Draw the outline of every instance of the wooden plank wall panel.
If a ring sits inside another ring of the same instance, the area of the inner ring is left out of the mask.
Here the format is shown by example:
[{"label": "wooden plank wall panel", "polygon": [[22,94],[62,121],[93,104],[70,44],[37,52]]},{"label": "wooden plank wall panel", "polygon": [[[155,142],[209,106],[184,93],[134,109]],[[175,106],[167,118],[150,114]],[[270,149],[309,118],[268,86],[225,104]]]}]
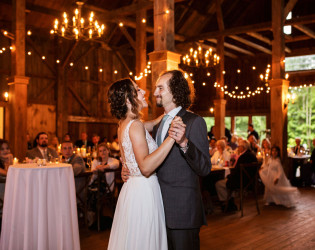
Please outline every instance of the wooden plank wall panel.
[{"label": "wooden plank wall panel", "polygon": [[[33,35],[30,38],[35,46],[39,54],[35,51],[33,47],[26,41],[26,56],[25,54],[26,62],[26,76],[30,76],[30,81],[28,87],[28,102],[30,103],[55,104],[55,87],[45,88],[50,85],[55,81],[56,75],[52,73],[50,69],[45,65],[41,56],[45,56],[45,61],[54,68],[56,63],[55,62],[53,53],[52,48],[52,42],[49,37],[43,38]],[[28,52],[31,52],[31,55],[28,55]],[[43,90],[46,93],[42,93]]]},{"label": "wooden plank wall panel", "polygon": [[32,138],[34,139],[38,133],[43,131],[47,133],[50,140],[56,133],[56,122],[55,124],[56,116],[56,109],[54,105],[34,104],[32,104],[27,106],[27,130],[31,137]]}]

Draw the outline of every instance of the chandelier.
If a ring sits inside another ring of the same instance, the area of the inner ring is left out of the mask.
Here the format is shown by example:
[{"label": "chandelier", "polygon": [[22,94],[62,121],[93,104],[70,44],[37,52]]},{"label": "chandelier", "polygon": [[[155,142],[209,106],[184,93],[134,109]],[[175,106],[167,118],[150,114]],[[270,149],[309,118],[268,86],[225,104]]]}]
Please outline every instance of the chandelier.
[{"label": "chandelier", "polygon": [[104,33],[105,25],[103,24],[100,25],[96,19],[93,12],[91,12],[89,17],[86,21],[82,16],[81,10],[85,2],[77,1],[76,3],[78,7],[74,10],[74,15],[72,18],[72,24],[66,12],[63,13],[63,19],[60,23],[58,19],[55,19],[54,25],[54,29],[51,30],[51,34],[56,34],[68,39],[74,39],[78,40],[80,38],[84,40],[92,39],[101,37]]},{"label": "chandelier", "polygon": [[200,46],[199,45],[197,49],[190,48],[189,53],[182,57],[182,63],[189,66],[196,67],[212,67],[218,64],[220,59],[218,55],[217,54],[213,54],[213,49],[211,48],[205,50]]}]

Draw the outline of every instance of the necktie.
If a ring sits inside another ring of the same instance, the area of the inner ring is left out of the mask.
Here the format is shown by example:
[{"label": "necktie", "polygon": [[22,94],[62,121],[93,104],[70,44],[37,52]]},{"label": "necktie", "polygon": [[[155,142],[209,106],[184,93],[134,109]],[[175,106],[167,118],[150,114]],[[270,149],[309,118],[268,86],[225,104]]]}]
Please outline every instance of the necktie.
[{"label": "necktie", "polygon": [[159,146],[161,145],[163,140],[162,137],[162,132],[165,121],[168,119],[169,115],[164,115],[164,117],[163,117],[159,127],[158,129],[157,136],[157,145]]}]

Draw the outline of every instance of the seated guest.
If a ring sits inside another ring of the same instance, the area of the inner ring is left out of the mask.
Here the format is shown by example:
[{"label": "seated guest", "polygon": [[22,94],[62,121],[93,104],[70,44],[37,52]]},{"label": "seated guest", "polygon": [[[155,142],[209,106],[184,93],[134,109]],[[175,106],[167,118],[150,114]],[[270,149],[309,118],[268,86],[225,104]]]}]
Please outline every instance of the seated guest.
[{"label": "seated guest", "polygon": [[[218,165],[222,166],[229,165],[230,158],[230,154],[227,150],[226,148],[226,144],[225,140],[218,140],[216,144],[217,150],[213,155],[211,158],[211,164],[214,165]],[[227,163],[229,164],[226,164]]]},{"label": "seated guest", "polygon": [[51,148],[55,150],[57,153],[58,151],[59,141],[57,136],[54,136],[51,141],[51,145],[50,143],[49,148]]},{"label": "seated guest", "polygon": [[253,124],[249,124],[248,127],[248,136],[253,135],[254,135],[254,136],[257,142],[259,140],[259,136],[257,132],[257,131],[254,130],[254,125]]},{"label": "seated guest", "polygon": [[26,156],[27,158],[32,159],[32,160],[37,158],[42,159],[51,160],[59,157],[58,156],[57,152],[54,149],[46,147],[48,146],[48,137],[47,133],[43,132],[39,132],[41,133],[38,133],[35,139],[35,145],[37,146],[32,149],[27,151]]},{"label": "seated guest", "polygon": [[299,144],[301,144],[301,139],[300,137],[296,137],[295,140],[296,146],[295,146],[291,148],[292,152],[296,155],[300,155],[304,154],[305,150],[303,146]]},{"label": "seated guest", "polygon": [[[97,158],[93,160],[92,165],[92,171],[99,171],[97,170],[104,172],[104,170],[109,169],[117,169],[119,166],[119,160],[109,157],[109,150],[106,144],[102,143],[98,145],[97,150]],[[113,172],[107,172],[109,173],[105,173],[107,182],[110,186],[111,191],[115,190],[114,189],[114,183],[115,173]],[[95,173],[91,178],[90,183],[91,184],[96,180],[97,176]]]},{"label": "seated guest", "polygon": [[248,138],[248,140],[250,144],[250,150],[252,150],[256,155],[257,153],[257,152],[261,150],[259,144],[258,144],[256,139],[254,135],[249,135]]},{"label": "seated guest", "polygon": [[[240,165],[248,163],[257,162],[257,158],[249,148],[250,146],[248,141],[244,140],[240,142],[238,146],[238,150],[240,154],[236,161],[235,166],[236,167],[230,168],[231,173],[225,179],[217,181],[215,185],[217,191],[218,197],[221,202],[221,207],[223,211],[225,208],[224,206],[227,199],[228,192],[227,189],[233,190],[240,187]],[[237,210],[237,208],[234,202],[234,198],[230,198],[227,210],[229,211],[233,211]]]},{"label": "seated guest", "polygon": [[112,142],[110,147],[111,153],[112,156],[116,158],[119,158],[120,154],[119,144],[117,135],[114,136],[114,141]]},{"label": "seated guest", "polygon": [[27,146],[27,150],[29,150],[33,148],[33,147],[29,133],[26,134]]},{"label": "seated guest", "polygon": [[209,146],[209,153],[211,157],[212,157],[217,150],[216,144],[216,140],[215,137],[211,137],[210,139]]},{"label": "seated guest", "polygon": [[263,155],[264,162],[267,162],[270,156],[271,152],[271,144],[268,138],[264,138],[262,142],[262,146],[261,150]]},{"label": "seated guest", "polygon": [[93,134],[92,137],[92,141],[93,147],[96,151],[96,149],[98,145],[100,140],[100,136],[96,135],[98,134]]},{"label": "seated guest", "polygon": [[283,170],[280,159],[280,148],[277,146],[273,146],[271,150],[271,156],[268,161],[263,164],[259,172],[261,179],[265,186],[265,190],[264,199],[266,201],[266,205],[269,205],[270,203],[274,203],[278,205],[282,205],[286,207],[292,207],[296,203],[297,199],[298,192],[296,187],[292,187]]},{"label": "seated guest", "polygon": [[[6,176],[9,166],[13,164],[13,157],[11,153],[10,152],[8,140],[0,139],[0,176]],[[3,202],[5,187],[5,183],[0,183],[0,198]]]},{"label": "seated guest", "polygon": [[220,140],[224,140],[225,144],[225,150],[226,150],[231,154],[232,153],[232,149],[229,145],[228,138],[226,136],[222,136],[220,139]]},{"label": "seated guest", "polygon": [[233,151],[237,149],[237,143],[238,137],[235,135],[233,135],[231,139],[230,146]]},{"label": "seated guest", "polygon": [[87,148],[90,147],[91,147],[92,149],[93,145],[91,141],[88,141],[88,136],[86,132],[82,132],[81,135],[81,139],[76,141],[75,144],[75,146],[80,148],[83,147]]},{"label": "seated guest", "polygon": [[71,141],[71,137],[69,133],[66,133],[63,137],[63,141]]},{"label": "seated guest", "polygon": [[61,152],[64,159],[64,162],[67,163],[71,164],[73,168],[74,176],[76,176],[82,172],[85,172],[85,163],[83,159],[79,156],[75,154],[74,153],[73,143],[69,141],[64,141],[61,146]]},{"label": "seated guest", "polygon": [[1,176],[5,176],[7,175],[7,171],[9,167],[9,166],[13,164],[13,157],[11,153],[10,154],[9,144],[7,140],[1,139],[0,140],[0,174]]}]

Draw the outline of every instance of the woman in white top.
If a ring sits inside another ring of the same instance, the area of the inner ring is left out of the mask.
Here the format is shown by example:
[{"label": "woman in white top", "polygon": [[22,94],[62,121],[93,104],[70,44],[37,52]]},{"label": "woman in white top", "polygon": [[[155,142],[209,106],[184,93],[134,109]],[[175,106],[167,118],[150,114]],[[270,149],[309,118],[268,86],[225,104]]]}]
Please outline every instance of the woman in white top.
[{"label": "woman in white top", "polygon": [[296,187],[292,187],[283,170],[280,159],[280,148],[277,146],[273,146],[271,149],[271,156],[268,161],[263,164],[259,172],[261,179],[265,186],[265,192],[264,197],[267,206],[271,203],[274,203],[278,205],[282,205],[286,207],[293,207],[297,200],[297,197],[299,193]]},{"label": "woman in white top", "polygon": [[227,161],[229,165],[230,158],[230,154],[226,149],[226,145],[225,141],[221,139],[222,140],[218,140],[216,146],[217,144],[217,150],[213,155],[211,158],[211,164],[214,165],[218,165],[222,166],[222,167],[226,165],[226,163]]},{"label": "woman in white top", "polygon": [[[100,171],[104,172],[104,170],[109,169],[117,169],[119,166],[119,162],[117,159],[109,157],[109,150],[106,144],[102,143],[98,145],[97,150],[97,158],[93,160],[91,169],[95,172]],[[107,182],[112,192],[114,189],[114,185],[115,173],[113,172],[106,172],[105,174],[106,178],[106,182]],[[97,174],[94,172],[91,178],[90,183],[91,185],[97,178]]]}]

